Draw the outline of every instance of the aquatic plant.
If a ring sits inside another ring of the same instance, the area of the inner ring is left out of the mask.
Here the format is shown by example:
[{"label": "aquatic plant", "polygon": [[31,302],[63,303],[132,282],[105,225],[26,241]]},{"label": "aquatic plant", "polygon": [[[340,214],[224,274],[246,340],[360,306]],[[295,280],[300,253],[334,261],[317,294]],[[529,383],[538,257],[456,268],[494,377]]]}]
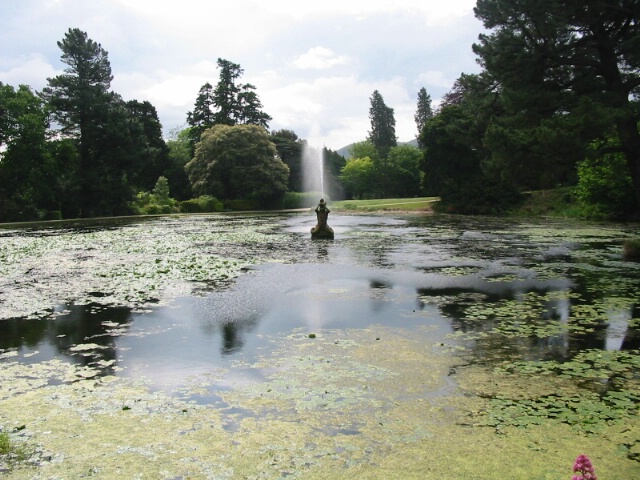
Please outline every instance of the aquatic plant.
[{"label": "aquatic plant", "polygon": [[572,480],[597,480],[597,476],[595,474],[595,470],[593,466],[591,461],[587,455],[582,454],[577,457],[573,467],[573,472],[577,474],[572,477]]}]

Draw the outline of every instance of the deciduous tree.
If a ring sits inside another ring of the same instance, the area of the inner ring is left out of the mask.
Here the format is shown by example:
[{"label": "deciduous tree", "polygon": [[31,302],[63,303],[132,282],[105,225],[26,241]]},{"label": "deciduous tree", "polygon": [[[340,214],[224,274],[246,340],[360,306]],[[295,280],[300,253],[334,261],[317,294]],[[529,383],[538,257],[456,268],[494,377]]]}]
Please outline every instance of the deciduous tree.
[{"label": "deciduous tree", "polygon": [[212,195],[223,200],[246,199],[258,200],[263,206],[268,206],[280,198],[286,192],[289,169],[278,157],[275,145],[270,141],[266,129],[256,125],[215,125],[204,132],[197,146],[195,157],[185,166],[195,195]]}]

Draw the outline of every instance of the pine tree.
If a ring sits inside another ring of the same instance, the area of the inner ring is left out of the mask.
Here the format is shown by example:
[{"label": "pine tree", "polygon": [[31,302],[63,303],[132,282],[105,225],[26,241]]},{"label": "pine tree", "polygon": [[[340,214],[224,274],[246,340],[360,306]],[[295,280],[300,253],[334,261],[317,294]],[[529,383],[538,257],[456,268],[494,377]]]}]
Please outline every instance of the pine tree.
[{"label": "pine tree", "polygon": [[204,131],[215,124],[213,89],[212,85],[207,82],[200,89],[194,105],[194,110],[187,113],[187,122],[190,128],[188,133],[191,158],[195,151],[195,146]]},{"label": "pine tree", "polygon": [[397,146],[397,138],[395,132],[395,125],[394,110],[386,105],[379,91],[375,89],[370,100],[371,104],[369,112],[369,117],[371,121],[371,129],[368,138],[373,144],[381,158],[386,158],[391,147]]},{"label": "pine tree", "polygon": [[431,98],[423,86],[418,93],[417,109],[414,118],[417,126],[418,134],[419,136],[422,131],[426,123],[429,119],[433,117],[432,103]]}]

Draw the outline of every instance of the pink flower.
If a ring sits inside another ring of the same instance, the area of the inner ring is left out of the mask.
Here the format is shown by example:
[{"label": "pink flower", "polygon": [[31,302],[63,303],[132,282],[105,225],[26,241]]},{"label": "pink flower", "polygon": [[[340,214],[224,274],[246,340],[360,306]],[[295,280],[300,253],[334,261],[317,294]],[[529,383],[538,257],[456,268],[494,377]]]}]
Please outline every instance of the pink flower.
[{"label": "pink flower", "polygon": [[580,474],[572,476],[572,480],[598,480],[595,474],[595,470],[588,456],[582,454],[577,457],[573,467],[573,472]]}]

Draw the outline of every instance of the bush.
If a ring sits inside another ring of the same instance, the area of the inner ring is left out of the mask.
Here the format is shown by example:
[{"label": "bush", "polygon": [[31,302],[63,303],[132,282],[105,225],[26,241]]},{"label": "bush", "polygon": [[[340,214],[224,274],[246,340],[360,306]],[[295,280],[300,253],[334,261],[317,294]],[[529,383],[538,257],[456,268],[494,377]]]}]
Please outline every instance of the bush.
[{"label": "bush", "polygon": [[181,213],[206,213],[223,211],[223,203],[214,197],[205,195],[197,198],[180,202],[179,208]]},{"label": "bush", "polygon": [[625,158],[622,154],[614,153],[599,157],[594,154],[589,156],[577,166],[579,179],[576,189],[576,195],[582,207],[583,215],[588,218],[625,218],[636,210],[636,202],[634,189]]}]

